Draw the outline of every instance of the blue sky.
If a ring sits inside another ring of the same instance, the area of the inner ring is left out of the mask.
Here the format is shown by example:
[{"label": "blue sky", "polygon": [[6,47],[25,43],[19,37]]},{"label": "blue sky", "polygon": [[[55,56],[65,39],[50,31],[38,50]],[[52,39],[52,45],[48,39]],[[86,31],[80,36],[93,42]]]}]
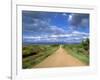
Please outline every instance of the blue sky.
[{"label": "blue sky", "polygon": [[22,34],[23,38],[23,42],[31,42],[35,43],[42,42],[57,42],[74,43],[78,43],[85,39],[89,37],[89,14],[77,13],[73,13],[57,12],[50,12],[34,11],[22,11],[22,20],[23,36]]}]

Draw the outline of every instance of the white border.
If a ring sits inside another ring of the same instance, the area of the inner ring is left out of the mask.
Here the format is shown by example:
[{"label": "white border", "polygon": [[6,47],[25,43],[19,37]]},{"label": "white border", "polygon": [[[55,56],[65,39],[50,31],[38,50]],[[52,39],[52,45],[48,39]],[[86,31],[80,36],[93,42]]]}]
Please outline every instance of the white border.
[{"label": "white border", "polygon": [[[82,77],[92,75],[96,73],[97,71],[97,64],[96,60],[97,62],[96,42],[95,44],[96,38],[96,27],[95,29],[96,23],[95,24],[96,18],[96,16],[95,9],[91,7],[87,8],[89,7],[86,8],[86,6],[84,7],[79,6],[81,7],[65,6],[57,6],[59,7],[50,6],[52,7],[48,6],[32,5],[16,5],[16,9],[14,10],[13,11],[13,18],[12,16],[13,21],[12,26],[13,24],[12,33],[12,37],[13,43],[12,41],[13,46],[12,44],[13,50],[12,48],[12,53],[15,53],[13,54],[12,55],[12,79],[21,80],[26,80],[30,79],[30,80],[34,79],[38,80],[36,79],[44,79],[50,77],[72,77],[77,76],[81,75],[79,76],[85,75]],[[34,69],[30,69],[22,70],[22,48],[21,50],[22,46],[22,41],[21,43],[22,39],[22,13],[21,15],[22,10],[37,11],[42,11],[59,12],[64,12],[81,13],[89,13],[90,15],[90,40],[91,44],[90,49],[90,66],[82,67],[72,67],[56,68],[50,68]],[[74,80],[73,78],[72,80]],[[15,15],[17,16],[14,16]]]}]

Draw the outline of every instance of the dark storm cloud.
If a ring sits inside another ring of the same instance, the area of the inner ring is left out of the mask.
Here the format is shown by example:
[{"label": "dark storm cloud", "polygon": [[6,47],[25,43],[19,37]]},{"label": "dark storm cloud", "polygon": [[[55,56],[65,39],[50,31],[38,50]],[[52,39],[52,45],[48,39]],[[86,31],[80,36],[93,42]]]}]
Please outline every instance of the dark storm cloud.
[{"label": "dark storm cloud", "polygon": [[74,14],[70,14],[69,17],[69,21],[70,25],[74,26],[75,27],[84,27],[89,26],[89,14],[85,14],[73,13]]}]

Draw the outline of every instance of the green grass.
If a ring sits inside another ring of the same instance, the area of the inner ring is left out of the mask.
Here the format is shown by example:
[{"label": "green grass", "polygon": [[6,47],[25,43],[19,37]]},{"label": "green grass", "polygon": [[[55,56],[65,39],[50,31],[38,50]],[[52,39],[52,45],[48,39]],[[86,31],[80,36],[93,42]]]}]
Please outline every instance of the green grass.
[{"label": "green grass", "polygon": [[86,64],[89,65],[89,56],[88,51],[84,50],[84,49],[81,44],[65,44],[67,45],[63,45],[63,48],[68,51],[69,51],[70,54],[78,59],[82,61]]},{"label": "green grass", "polygon": [[36,65],[42,61],[53,53],[58,49],[59,45],[29,45],[27,46],[23,46],[22,53],[23,51],[22,56],[22,65],[23,69],[30,68],[34,67]]}]

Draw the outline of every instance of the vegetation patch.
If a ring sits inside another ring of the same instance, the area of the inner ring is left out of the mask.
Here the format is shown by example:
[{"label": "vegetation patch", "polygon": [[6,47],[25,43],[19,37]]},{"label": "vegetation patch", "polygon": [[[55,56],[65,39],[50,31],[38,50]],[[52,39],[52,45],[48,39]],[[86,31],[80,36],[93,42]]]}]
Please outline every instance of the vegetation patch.
[{"label": "vegetation patch", "polygon": [[70,54],[78,59],[82,61],[88,65],[89,65],[89,39],[85,39],[87,40],[83,41],[79,44],[67,44],[63,45],[63,48],[68,51],[69,51]]},{"label": "vegetation patch", "polygon": [[22,51],[22,63],[23,67],[22,65],[23,69],[30,68],[34,67],[36,65],[42,61],[56,51],[59,47],[59,45],[57,44],[54,44],[50,45],[31,45],[23,46]]}]

